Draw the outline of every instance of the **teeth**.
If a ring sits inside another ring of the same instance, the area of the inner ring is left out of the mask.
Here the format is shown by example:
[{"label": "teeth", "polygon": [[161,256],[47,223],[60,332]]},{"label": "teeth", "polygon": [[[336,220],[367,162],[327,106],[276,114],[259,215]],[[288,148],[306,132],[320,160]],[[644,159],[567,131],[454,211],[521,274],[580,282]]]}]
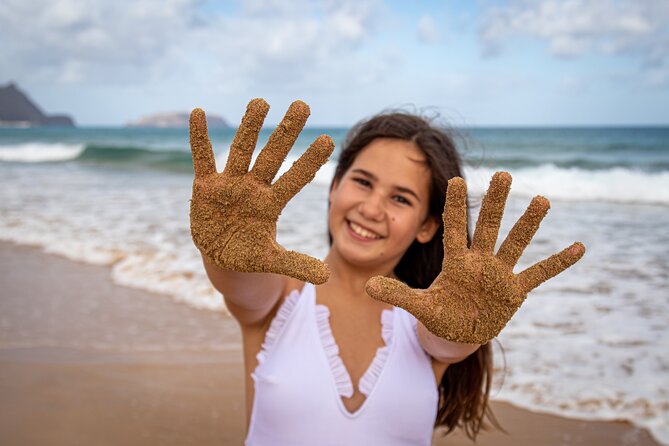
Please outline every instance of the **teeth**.
[{"label": "teeth", "polygon": [[356,234],[361,236],[365,238],[374,239],[380,238],[380,236],[367,230],[356,224],[352,222],[350,222],[350,226],[351,228]]}]

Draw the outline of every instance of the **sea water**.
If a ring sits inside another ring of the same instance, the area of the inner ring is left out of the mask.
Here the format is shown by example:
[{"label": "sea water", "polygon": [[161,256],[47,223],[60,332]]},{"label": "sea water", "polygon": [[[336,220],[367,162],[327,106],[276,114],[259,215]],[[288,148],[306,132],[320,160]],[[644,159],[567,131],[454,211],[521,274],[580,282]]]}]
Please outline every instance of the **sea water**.
[{"label": "sea water", "polygon": [[[480,199],[493,172],[506,169],[514,176],[499,243],[535,194],[551,198],[552,208],[518,266],[516,272],[580,239],[587,246],[587,254],[576,266],[535,290],[498,338],[494,398],[535,410],[588,419],[626,420],[649,429],[659,441],[669,443],[669,228],[669,128],[497,128],[460,130],[454,134],[466,163],[465,174],[470,194],[470,210],[475,220]],[[83,128],[71,129],[37,128],[33,129],[0,129],[0,239],[42,247],[45,251],[92,264],[110,265],[113,280],[119,284],[154,291],[189,305],[213,311],[225,311],[221,296],[210,287],[202,268],[201,259],[190,238],[188,216],[192,171],[187,129]],[[315,180],[289,203],[278,222],[278,241],[285,246],[323,259],[327,251],[326,224],[326,190],[334,172],[334,161],[321,168]],[[318,134],[328,133],[336,140],[338,150],[348,129],[305,129],[283,167],[284,172]],[[234,130],[213,130],[212,137],[219,169],[223,168]],[[260,145],[267,139],[270,130],[262,130]]]}]

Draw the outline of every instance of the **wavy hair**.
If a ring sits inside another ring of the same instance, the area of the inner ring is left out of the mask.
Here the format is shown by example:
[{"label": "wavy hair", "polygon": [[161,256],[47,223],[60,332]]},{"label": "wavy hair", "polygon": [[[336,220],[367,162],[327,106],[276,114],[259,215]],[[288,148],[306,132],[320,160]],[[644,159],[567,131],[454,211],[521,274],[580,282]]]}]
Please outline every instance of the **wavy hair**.
[{"label": "wavy hair", "polygon": [[[394,271],[398,278],[414,288],[427,289],[441,271],[444,253],[443,246],[443,227],[442,214],[444,207],[448,180],[457,176],[464,178],[461,159],[449,132],[432,124],[432,120],[401,111],[391,111],[382,113],[359,123],[351,129],[342,147],[331,186],[342,178],[362,150],[377,138],[394,138],[412,142],[422,151],[426,158],[426,163],[431,172],[430,198],[428,208],[428,216],[435,218],[440,224],[433,238],[427,243],[413,242],[398,263]],[[488,404],[492,380],[493,367],[492,350],[489,343],[482,346],[474,353],[459,363],[449,365],[439,385],[439,400],[435,427],[443,428],[446,435],[459,427],[463,429],[468,437],[474,440],[484,424],[484,419],[488,419],[493,426],[500,427]]]}]

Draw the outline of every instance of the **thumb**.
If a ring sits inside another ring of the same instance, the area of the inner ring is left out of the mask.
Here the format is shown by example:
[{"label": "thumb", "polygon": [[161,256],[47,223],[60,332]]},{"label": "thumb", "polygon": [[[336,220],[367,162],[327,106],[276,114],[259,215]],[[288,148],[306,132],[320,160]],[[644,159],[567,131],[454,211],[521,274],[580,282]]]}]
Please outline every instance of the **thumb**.
[{"label": "thumb", "polygon": [[283,250],[276,258],[270,268],[272,272],[287,276],[318,285],[324,283],[328,280],[330,273],[328,266],[319,260],[309,256],[293,251],[287,251]]},{"label": "thumb", "polygon": [[368,280],[366,284],[366,292],[373,298],[379,301],[400,307],[413,314],[419,310],[422,299],[417,292],[402,282],[395,279],[379,276],[375,276]]}]

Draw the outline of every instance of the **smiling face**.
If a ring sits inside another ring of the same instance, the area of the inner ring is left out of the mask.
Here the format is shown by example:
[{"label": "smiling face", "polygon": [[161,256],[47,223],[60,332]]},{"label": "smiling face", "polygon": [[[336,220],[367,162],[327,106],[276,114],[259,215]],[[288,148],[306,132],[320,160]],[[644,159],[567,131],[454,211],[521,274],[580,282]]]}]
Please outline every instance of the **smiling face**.
[{"label": "smiling face", "polygon": [[387,273],[392,271],[414,240],[424,243],[431,239],[439,226],[436,219],[428,216],[429,193],[431,174],[424,155],[412,142],[399,139],[379,138],[374,140],[360,152],[350,167],[339,180],[334,182],[330,195],[329,227],[333,242],[329,257],[333,256],[355,266]]}]

